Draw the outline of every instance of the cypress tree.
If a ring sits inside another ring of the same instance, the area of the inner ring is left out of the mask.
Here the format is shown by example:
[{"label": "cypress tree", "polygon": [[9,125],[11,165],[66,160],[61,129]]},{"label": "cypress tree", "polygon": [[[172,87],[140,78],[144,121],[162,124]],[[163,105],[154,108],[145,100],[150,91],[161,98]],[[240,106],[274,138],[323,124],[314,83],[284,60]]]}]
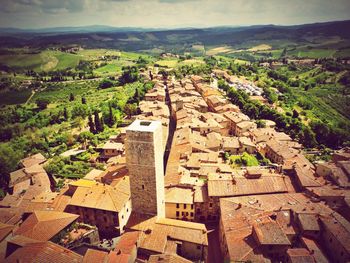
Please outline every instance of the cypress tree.
[{"label": "cypress tree", "polygon": [[102,128],[98,112],[96,110],[94,113],[94,118],[96,133],[98,133],[102,131]]},{"label": "cypress tree", "polygon": [[74,94],[72,93],[70,93],[69,101],[74,101],[75,97],[74,99]]},{"label": "cypress tree", "polygon": [[103,132],[104,130],[104,121],[102,115],[100,121],[101,128],[100,132]]},{"label": "cypress tree", "polygon": [[109,105],[109,114],[108,121],[108,125],[111,127],[114,125],[116,120],[115,121],[115,116],[114,116],[112,107],[113,106]]},{"label": "cypress tree", "polygon": [[90,132],[94,134],[96,133],[96,130],[95,125],[92,118],[91,114],[89,114],[88,119],[88,123]]},{"label": "cypress tree", "polygon": [[63,116],[64,114],[64,118],[67,122],[68,118],[68,114],[66,106],[64,109]]}]

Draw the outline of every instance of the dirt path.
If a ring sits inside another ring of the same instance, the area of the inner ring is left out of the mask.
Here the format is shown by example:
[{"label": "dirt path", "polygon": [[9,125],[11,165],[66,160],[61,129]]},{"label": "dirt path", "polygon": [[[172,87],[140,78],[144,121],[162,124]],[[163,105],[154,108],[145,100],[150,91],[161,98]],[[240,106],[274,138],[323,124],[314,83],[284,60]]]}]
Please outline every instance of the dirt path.
[{"label": "dirt path", "polygon": [[34,89],[33,91],[32,89],[32,94],[30,96],[24,104],[28,104],[28,103],[34,95],[35,93]]}]

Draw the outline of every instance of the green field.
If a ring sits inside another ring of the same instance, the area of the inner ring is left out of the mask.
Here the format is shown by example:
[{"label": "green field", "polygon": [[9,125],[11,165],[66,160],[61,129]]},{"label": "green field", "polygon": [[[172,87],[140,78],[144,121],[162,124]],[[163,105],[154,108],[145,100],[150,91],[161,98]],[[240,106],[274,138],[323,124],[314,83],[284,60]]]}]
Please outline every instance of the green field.
[{"label": "green field", "polygon": [[314,58],[331,57],[335,54],[336,50],[332,49],[312,49],[302,48],[298,48],[298,49],[291,51],[287,51],[287,54],[291,56],[300,57]]},{"label": "green field", "polygon": [[28,70],[41,71],[60,70],[68,68],[74,68],[79,62],[81,58],[80,56],[63,52],[57,51],[50,51],[46,50],[39,53],[33,54],[24,54],[4,55],[0,55],[0,59],[1,63],[6,65],[16,70],[20,70],[24,71]]}]

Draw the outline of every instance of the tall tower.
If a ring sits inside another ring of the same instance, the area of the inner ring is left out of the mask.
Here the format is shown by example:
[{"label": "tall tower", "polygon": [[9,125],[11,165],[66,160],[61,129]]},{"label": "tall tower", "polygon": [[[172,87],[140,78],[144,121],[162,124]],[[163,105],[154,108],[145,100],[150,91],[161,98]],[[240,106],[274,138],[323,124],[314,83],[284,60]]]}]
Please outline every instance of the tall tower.
[{"label": "tall tower", "polygon": [[132,210],[143,214],[154,215],[158,215],[158,217],[165,217],[165,205],[164,182],[163,155],[162,132],[162,125],[160,121],[136,120],[126,129],[126,160],[130,178],[130,183]]}]

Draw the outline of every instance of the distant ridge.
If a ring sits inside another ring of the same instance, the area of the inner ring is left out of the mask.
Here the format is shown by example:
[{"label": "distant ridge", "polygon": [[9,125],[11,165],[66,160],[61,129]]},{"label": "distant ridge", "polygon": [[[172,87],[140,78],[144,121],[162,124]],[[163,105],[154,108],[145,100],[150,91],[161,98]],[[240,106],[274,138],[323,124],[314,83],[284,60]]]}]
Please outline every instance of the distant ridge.
[{"label": "distant ridge", "polygon": [[0,34],[37,33],[79,33],[120,32],[148,32],[167,31],[190,30],[200,29],[201,30],[216,30],[214,29],[229,30],[229,31],[236,30],[266,28],[290,28],[311,27],[326,26],[338,23],[350,22],[350,20],[346,20],[340,21],[319,22],[303,24],[293,25],[277,25],[271,24],[253,25],[229,26],[199,27],[190,27],[168,28],[154,28],[132,27],[118,27],[103,25],[76,26],[70,27],[57,27],[47,28],[27,29],[12,27],[0,27]]}]

